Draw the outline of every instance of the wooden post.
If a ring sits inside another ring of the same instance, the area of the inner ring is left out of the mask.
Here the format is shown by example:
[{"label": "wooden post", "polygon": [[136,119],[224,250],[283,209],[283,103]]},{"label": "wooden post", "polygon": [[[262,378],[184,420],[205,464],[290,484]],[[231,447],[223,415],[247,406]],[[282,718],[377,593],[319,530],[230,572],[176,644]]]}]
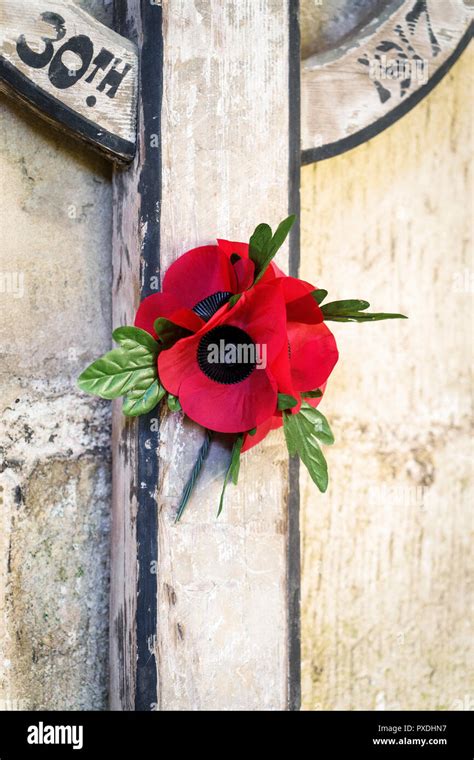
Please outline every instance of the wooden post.
[{"label": "wooden post", "polygon": [[[299,556],[297,468],[290,467],[277,438],[244,457],[240,488],[230,490],[223,515],[216,521],[217,504],[230,450],[227,442],[216,439],[195,493],[180,524],[173,523],[181,491],[202,440],[203,430],[165,412],[158,421],[155,413],[134,423],[124,420],[117,405],[114,424],[114,479],[111,638],[111,705],[120,709],[285,709],[299,706]],[[138,153],[133,169],[115,174],[114,277],[114,324],[130,323],[140,298],[159,289],[161,275],[183,251],[221,236],[244,241],[259,221],[274,223],[299,208],[299,38],[296,3],[285,0],[228,0],[117,3],[121,15],[119,32],[136,37],[141,52]],[[296,272],[299,230],[278,263]]]}]

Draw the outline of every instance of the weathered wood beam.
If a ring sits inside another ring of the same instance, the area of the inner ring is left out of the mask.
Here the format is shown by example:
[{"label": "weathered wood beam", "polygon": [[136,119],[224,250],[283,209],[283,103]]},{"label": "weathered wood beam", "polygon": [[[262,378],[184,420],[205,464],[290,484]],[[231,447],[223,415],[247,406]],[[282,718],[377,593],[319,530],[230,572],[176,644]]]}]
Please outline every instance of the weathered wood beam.
[{"label": "weathered wood beam", "polygon": [[[206,468],[181,523],[173,524],[179,496],[202,440],[203,431],[174,415],[148,416],[137,423],[123,420],[117,407],[114,422],[114,476],[111,637],[111,704],[114,709],[285,709],[299,706],[299,556],[297,468],[289,464],[277,436],[244,457],[239,489],[229,489],[224,513],[215,520],[222,479],[230,455],[229,442],[218,438],[213,442]],[[156,291],[165,269],[186,249],[211,241],[217,236],[245,240],[258,222],[275,223],[299,206],[299,35],[296,2],[285,0],[208,0],[171,0],[162,4],[136,1],[117,3],[120,31],[135,38],[141,50],[138,153],[131,170],[115,174],[114,275],[114,325],[131,323],[139,298]],[[298,230],[278,262],[297,271]]]},{"label": "weathered wood beam", "polygon": [[[368,0],[352,8],[348,0],[335,0],[323,6],[304,4],[305,22],[315,28],[305,28],[305,47],[318,51],[302,62],[302,160],[307,163],[334,156],[371,138],[413,108],[442,78],[466,46],[472,34],[472,7],[463,0],[391,0],[386,3]],[[116,162],[127,162],[133,158],[136,143],[137,51],[134,44],[105,27],[68,0],[3,0],[0,10],[0,88],[29,105],[42,117],[89,142]],[[150,0],[150,5],[159,5],[158,1]]]},{"label": "weathered wood beam", "polygon": [[136,137],[136,117],[138,57],[135,45],[100,23],[69,0],[2,0],[0,7],[0,86],[6,93],[30,106],[43,118],[84,140],[118,162],[130,161],[135,153]]},{"label": "weathered wood beam", "polygon": [[[472,35],[473,6],[463,0],[390,0],[370,16],[363,28],[357,27],[337,46],[315,54],[303,61],[301,85],[302,101],[302,159],[305,164],[331,157],[354,147],[368,140],[408,112],[440,81],[467,45]],[[321,12],[330,13],[325,5]]]}]

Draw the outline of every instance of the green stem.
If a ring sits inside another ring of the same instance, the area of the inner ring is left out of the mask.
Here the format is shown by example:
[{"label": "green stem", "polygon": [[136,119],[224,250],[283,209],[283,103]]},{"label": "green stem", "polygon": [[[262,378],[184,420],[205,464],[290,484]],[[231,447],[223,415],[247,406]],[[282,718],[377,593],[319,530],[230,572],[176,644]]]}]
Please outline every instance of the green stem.
[{"label": "green stem", "polygon": [[204,463],[208,455],[213,435],[212,431],[206,429],[205,434],[205,438],[201,447],[199,453],[188,480],[183,490],[176,516],[175,523],[176,523],[180,520],[189,500]]}]

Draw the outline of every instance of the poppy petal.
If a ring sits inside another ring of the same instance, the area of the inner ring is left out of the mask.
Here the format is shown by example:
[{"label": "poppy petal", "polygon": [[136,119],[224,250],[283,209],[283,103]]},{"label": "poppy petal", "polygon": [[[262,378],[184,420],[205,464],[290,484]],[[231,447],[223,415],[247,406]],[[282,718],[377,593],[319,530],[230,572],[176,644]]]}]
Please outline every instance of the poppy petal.
[{"label": "poppy petal", "polygon": [[203,246],[191,250],[179,257],[168,269],[163,280],[163,292],[173,295],[180,300],[181,305],[193,310],[197,304],[210,296],[219,293],[237,293],[237,278],[229,259],[223,251],[217,246]]},{"label": "poppy petal", "polygon": [[298,322],[310,324],[316,324],[322,322],[324,318],[321,309],[314,299],[311,294],[315,289],[311,284],[293,277],[285,277],[281,280],[281,284],[287,306],[287,320],[290,322]]},{"label": "poppy petal", "polygon": [[[258,425],[253,435],[250,435],[248,432],[244,434],[242,449],[241,448],[242,453],[252,448],[263,440],[272,430],[279,429],[283,424],[283,416],[281,412],[277,412],[262,423]],[[323,383],[320,388],[322,396],[315,398],[305,398],[304,401],[315,408],[319,405],[324,395],[327,383]],[[296,411],[290,410],[294,413]]]},{"label": "poppy petal", "polygon": [[[286,341],[281,350],[271,365],[270,370],[277,383],[278,391],[280,393],[292,396],[298,399],[299,397],[299,393],[295,388],[291,370],[289,351],[289,347]],[[298,411],[300,406],[300,401],[298,404]]]},{"label": "poppy petal", "polygon": [[280,278],[284,278],[286,279],[288,275],[273,261],[272,261],[269,267],[262,280],[264,280],[266,275],[270,274],[271,277]]},{"label": "poppy petal", "polygon": [[178,325],[193,332],[198,331],[204,324],[203,320],[197,315],[189,309],[183,308],[179,299],[173,295],[164,293],[158,293],[147,297],[141,303],[137,311],[134,323],[135,326],[147,331],[156,339],[157,337],[154,327],[154,322],[160,317],[164,317],[172,321]]},{"label": "poppy petal", "polygon": [[[271,417],[270,417],[261,424],[257,426],[255,433],[251,436],[248,432],[244,434],[242,449],[242,453],[252,448],[263,440],[267,435],[271,431],[282,427],[283,423],[283,416],[281,412],[278,412]],[[327,383],[323,383],[320,388],[322,396],[315,398],[305,398],[304,401],[315,408],[319,405],[326,390]]]},{"label": "poppy petal", "polygon": [[186,375],[193,372],[197,363],[196,358],[200,338],[198,333],[187,338],[182,339],[169,349],[161,352],[158,356],[158,374],[161,382],[168,392],[175,396],[179,396],[179,392],[181,384]]},{"label": "poppy petal", "polygon": [[290,349],[290,359],[292,376],[295,388],[301,391],[307,391],[319,388],[329,377],[338,359],[338,350],[334,336],[324,323],[312,325],[289,322],[287,326]]},{"label": "poppy petal", "polygon": [[234,253],[243,258],[248,259],[249,253],[249,247],[248,243],[234,242],[222,239],[218,239],[217,242],[220,249],[230,258]]},{"label": "poppy petal", "polygon": [[180,388],[179,397],[183,410],[191,419],[205,427],[223,433],[237,433],[256,427],[272,414],[276,406],[277,393],[276,384],[266,371],[256,369],[245,381],[231,385],[220,384],[206,377],[200,370],[186,378]]},{"label": "poppy petal", "polygon": [[[271,365],[279,355],[283,346],[287,347],[285,307],[281,289],[270,285],[256,288],[246,292],[233,308],[226,311],[223,307],[197,334],[181,340],[168,350],[161,352],[158,361],[159,376],[164,387],[173,395],[178,396],[184,412],[192,419],[204,426],[219,432],[240,432],[251,429],[262,422],[275,412],[277,398],[277,384],[270,371]],[[219,382],[206,374],[198,363],[198,351],[202,339],[213,329],[240,328],[260,349],[261,366],[255,367],[249,376],[237,382]]]},{"label": "poppy petal", "polygon": [[[320,397],[312,398],[306,398],[303,400],[311,406],[315,408],[319,405],[324,395],[326,389],[327,383],[327,381],[320,386],[319,390],[320,390],[322,395]],[[315,390],[317,389],[312,389]]]},{"label": "poppy petal", "polygon": [[197,352],[201,334],[180,340],[171,349],[161,352],[158,359],[158,370],[161,382],[168,391],[179,398],[183,410],[191,419],[207,428],[220,432],[233,433],[251,429],[272,415],[276,407],[277,392],[276,383],[264,369],[255,369],[248,378],[238,383],[228,384],[219,383],[206,376],[197,363]]},{"label": "poppy petal", "polygon": [[287,304],[300,298],[315,290],[314,286],[307,282],[295,277],[285,276],[284,280],[282,284],[285,300]]},{"label": "poppy petal", "polygon": [[283,346],[287,344],[286,331],[286,317],[285,306],[281,289],[272,284],[260,285],[245,292],[236,305],[223,316],[221,324],[229,324],[238,327],[246,332],[256,344],[265,349],[268,366],[272,364],[279,354]]},{"label": "poppy petal", "polygon": [[249,258],[239,258],[239,260],[233,265],[237,280],[237,292],[241,293],[251,287],[255,278],[255,265]]},{"label": "poppy petal", "polygon": [[[245,243],[228,241],[229,240],[218,239],[217,241],[219,248],[225,252],[230,258],[233,253],[235,253],[243,259],[249,259],[249,244]],[[261,280],[260,283],[268,282],[278,277],[286,277],[285,273],[272,261]]]}]

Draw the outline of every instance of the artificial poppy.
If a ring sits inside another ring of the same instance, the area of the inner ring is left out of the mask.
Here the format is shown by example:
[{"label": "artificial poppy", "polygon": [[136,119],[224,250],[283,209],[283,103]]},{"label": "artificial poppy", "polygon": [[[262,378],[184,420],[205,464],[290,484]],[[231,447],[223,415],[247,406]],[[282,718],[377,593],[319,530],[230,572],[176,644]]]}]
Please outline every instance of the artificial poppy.
[{"label": "artificial poppy", "polygon": [[[303,393],[320,389],[323,393],[327,381],[338,359],[338,351],[334,336],[324,323],[322,311],[311,294],[315,289],[312,285],[296,278],[282,276],[274,280],[269,286],[281,288],[285,302],[286,328],[286,338],[285,347],[275,359],[271,368],[272,374],[277,380],[279,392],[293,396],[298,403],[290,410],[295,415],[300,410]],[[281,411],[274,411],[272,415],[259,426],[253,435],[245,434],[242,448],[242,452],[251,448],[264,439],[269,432],[282,426],[283,418]],[[316,407],[320,402],[320,398],[305,398],[305,401]]]},{"label": "artificial poppy", "polygon": [[168,392],[179,398],[183,411],[192,419],[205,427],[218,432],[237,433],[252,429],[272,416],[277,406],[277,394],[278,382],[271,369],[276,359],[287,344],[285,305],[281,288],[266,284],[247,291],[232,308],[221,307],[198,332],[177,342],[170,349],[162,351],[158,358],[158,372],[161,382]]},{"label": "artificial poppy", "polygon": [[248,257],[244,244],[220,241],[223,245],[209,245],[192,249],[180,256],[168,269],[163,279],[162,292],[146,297],[140,304],[134,321],[135,326],[145,330],[155,338],[154,322],[160,317],[165,317],[181,327],[195,332],[201,328],[231,296],[242,292],[251,286],[254,278],[254,264]]},{"label": "artificial poppy", "polygon": [[[284,274],[272,260],[287,237],[296,217],[290,215],[273,233],[268,224],[258,225],[248,244],[220,239],[217,244],[199,247],[185,253],[170,266],[164,277],[162,291],[142,300],[133,326],[118,327],[112,334],[118,346],[85,369],[78,380],[81,389],[109,400],[124,395],[123,413],[131,417],[150,413],[165,397],[171,412],[182,408],[183,413],[208,430],[179,504],[176,519],[181,517],[208,452],[213,431],[236,434],[224,488],[229,480],[237,483],[239,455],[265,438],[269,431],[284,426],[290,455],[298,454],[319,489],[325,492],[328,482],[327,467],[318,442],[331,444],[333,437],[326,419],[306,406],[318,406],[330,375],[338,359],[337,343],[324,321],[360,322],[399,318],[404,315],[367,312],[368,302],[356,299],[320,304],[327,291],[318,291],[309,283]],[[160,342],[154,327],[158,318],[165,318],[158,327]]]}]

